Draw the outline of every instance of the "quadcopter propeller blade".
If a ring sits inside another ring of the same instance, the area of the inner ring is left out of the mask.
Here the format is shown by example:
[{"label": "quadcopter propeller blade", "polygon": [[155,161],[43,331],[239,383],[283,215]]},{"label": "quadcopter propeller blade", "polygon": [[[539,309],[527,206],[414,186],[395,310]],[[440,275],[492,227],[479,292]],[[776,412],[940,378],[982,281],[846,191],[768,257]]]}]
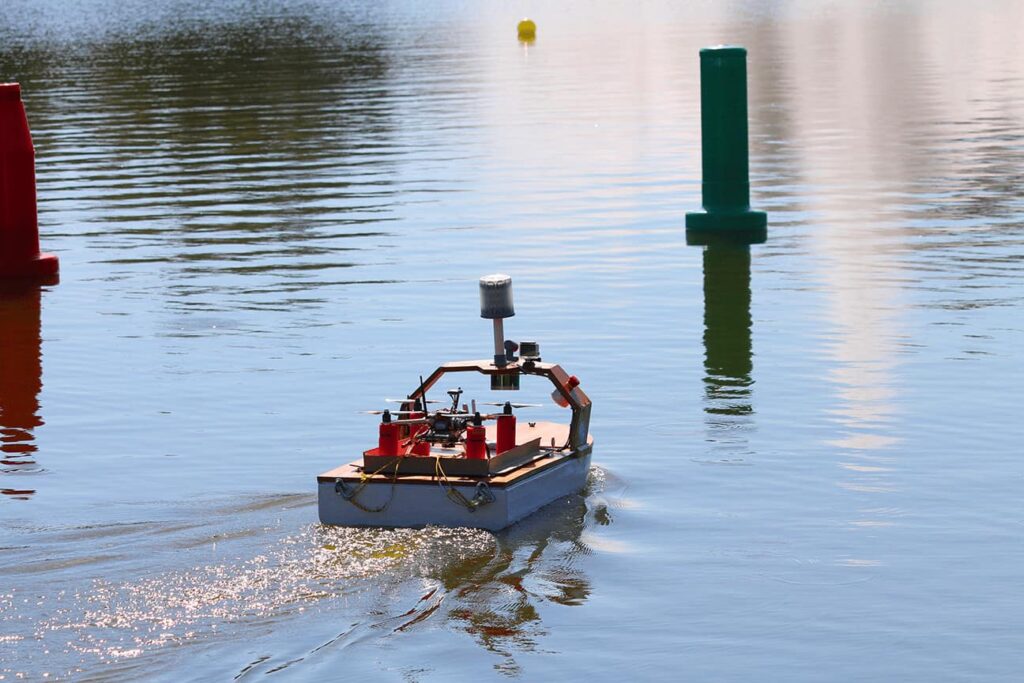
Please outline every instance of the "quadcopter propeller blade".
[{"label": "quadcopter propeller blade", "polygon": [[[393,403],[400,403],[398,404],[407,403],[414,403],[417,399],[400,399],[386,398],[384,402]],[[427,404],[446,403],[445,402],[434,400],[427,400]]]},{"label": "quadcopter propeller blade", "polygon": [[[538,408],[543,406],[540,404],[518,403],[510,403],[511,407],[516,408]],[[504,402],[482,402],[483,405],[487,405],[494,406],[503,407],[507,404]]]},{"label": "quadcopter propeller blade", "polygon": [[417,411],[396,411],[390,410],[386,411],[382,410],[365,410],[363,411],[357,411],[361,414],[381,415],[387,412],[392,415],[410,415],[415,413]]}]

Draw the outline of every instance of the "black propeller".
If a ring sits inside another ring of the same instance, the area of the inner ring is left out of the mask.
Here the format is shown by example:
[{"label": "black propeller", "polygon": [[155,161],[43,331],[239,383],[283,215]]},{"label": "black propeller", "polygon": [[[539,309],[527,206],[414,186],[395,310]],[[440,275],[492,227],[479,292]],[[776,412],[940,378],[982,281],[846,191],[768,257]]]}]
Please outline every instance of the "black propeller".
[{"label": "black propeller", "polygon": [[386,412],[392,415],[411,415],[416,413],[418,411],[404,411],[382,410],[365,410],[360,412],[359,410],[360,414],[381,415]]},{"label": "black propeller", "polygon": [[[420,399],[400,399],[386,398],[384,402],[393,403],[413,403]],[[446,402],[434,400],[427,400],[426,403],[431,404],[445,403]]]}]

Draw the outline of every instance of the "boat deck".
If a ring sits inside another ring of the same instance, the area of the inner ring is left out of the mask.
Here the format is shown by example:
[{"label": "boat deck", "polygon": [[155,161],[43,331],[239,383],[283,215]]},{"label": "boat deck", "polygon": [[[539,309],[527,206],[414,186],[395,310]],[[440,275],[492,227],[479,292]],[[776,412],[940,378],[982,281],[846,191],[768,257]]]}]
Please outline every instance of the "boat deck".
[{"label": "boat deck", "polygon": [[[484,477],[447,475],[448,484],[476,485],[479,481],[486,480],[489,486],[501,488],[513,485],[545,470],[567,459],[589,452],[591,447],[588,438],[588,445],[578,453],[568,448],[562,450],[568,439],[569,425],[549,422],[524,422],[516,424],[516,444],[526,444],[538,440],[540,445],[535,456],[526,462],[504,471]],[[393,470],[386,468],[380,472],[363,475],[363,460],[358,460],[333,469],[318,476],[318,483],[330,483],[340,478],[345,481],[361,481],[365,478],[370,482],[391,483],[394,477]],[[433,474],[399,474],[397,479],[400,483],[437,485],[438,477]],[[442,471],[446,459],[452,457],[446,449],[436,449],[434,455],[440,455]],[[487,440],[492,443],[496,438],[496,425],[487,425]],[[406,456],[433,460],[433,456]]]}]

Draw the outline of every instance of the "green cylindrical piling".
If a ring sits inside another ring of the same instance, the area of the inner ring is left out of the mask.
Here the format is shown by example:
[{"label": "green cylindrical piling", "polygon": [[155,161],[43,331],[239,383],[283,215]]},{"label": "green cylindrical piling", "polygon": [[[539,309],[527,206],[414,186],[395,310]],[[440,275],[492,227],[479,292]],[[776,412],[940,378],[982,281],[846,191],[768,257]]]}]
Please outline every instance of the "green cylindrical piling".
[{"label": "green cylindrical piling", "polygon": [[746,48],[734,46],[717,46],[700,50],[701,84],[702,171],[702,204],[705,211],[686,213],[687,240],[698,243],[706,241],[700,233],[724,231],[744,233],[747,243],[762,242],[766,239],[767,216],[764,212],[751,210],[749,196],[746,72]]}]

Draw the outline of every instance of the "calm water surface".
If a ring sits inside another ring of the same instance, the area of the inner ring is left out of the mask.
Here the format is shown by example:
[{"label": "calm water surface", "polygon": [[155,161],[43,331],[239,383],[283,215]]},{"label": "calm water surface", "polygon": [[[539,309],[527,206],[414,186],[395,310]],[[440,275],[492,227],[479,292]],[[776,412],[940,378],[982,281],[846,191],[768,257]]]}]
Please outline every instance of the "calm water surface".
[{"label": "calm water surface", "polygon": [[[409,681],[496,680],[1018,680],[1024,665],[1024,316],[1024,5],[1014,2],[886,2],[502,3],[6,1],[0,20],[0,80],[20,80],[35,138],[43,245],[61,256],[62,283],[0,296],[0,679],[158,680],[345,679]],[[579,376],[594,401],[595,467],[587,490],[498,535],[464,529],[352,530],[317,525],[314,477],[372,444],[376,419],[363,415],[445,360],[488,355],[490,328],[477,317],[476,277],[501,270],[515,276],[518,315],[506,327]],[[753,204],[770,212],[769,242],[749,249],[687,247],[682,217],[700,204],[698,48],[727,41],[749,47]],[[513,27],[524,13],[538,20],[538,41],[519,45]]]}]

